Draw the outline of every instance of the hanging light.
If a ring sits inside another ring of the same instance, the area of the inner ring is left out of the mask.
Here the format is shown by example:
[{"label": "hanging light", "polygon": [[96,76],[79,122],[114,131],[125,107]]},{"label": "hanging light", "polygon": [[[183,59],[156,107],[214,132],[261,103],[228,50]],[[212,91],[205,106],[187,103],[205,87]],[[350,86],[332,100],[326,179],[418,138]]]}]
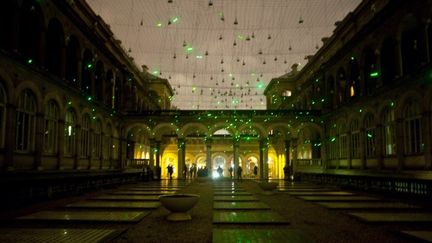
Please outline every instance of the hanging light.
[{"label": "hanging light", "polygon": [[276,56],[274,59],[274,61],[277,61],[278,60]]},{"label": "hanging light", "polygon": [[208,6],[213,6],[213,4],[212,0],[209,0]]},{"label": "hanging light", "polygon": [[172,78],[171,75],[167,78],[170,79]]},{"label": "hanging light", "polygon": [[174,52],[173,59],[176,59],[176,54]]},{"label": "hanging light", "polygon": [[225,82],[224,77],[221,82],[224,83]]},{"label": "hanging light", "polygon": [[240,62],[240,59],[238,57],[236,61],[239,62]]},{"label": "hanging light", "polygon": [[130,49],[129,47],[128,52],[131,53],[131,48]]},{"label": "hanging light", "polygon": [[251,36],[251,38],[255,38],[254,31]]},{"label": "hanging light", "polygon": [[189,57],[188,53],[187,55],[186,53],[186,59],[190,58]]},{"label": "hanging light", "polygon": [[213,76],[212,77],[211,75],[210,80],[213,80]]},{"label": "hanging light", "polygon": [[285,58],[284,63],[285,64],[287,64],[287,60]]},{"label": "hanging light", "polygon": [[246,40],[246,41],[250,41],[251,40],[249,36],[250,35],[247,35]]},{"label": "hanging light", "polygon": [[233,46],[236,46],[237,44],[235,40],[234,41]]},{"label": "hanging light", "polygon": [[173,0],[168,0],[168,3],[173,3]]},{"label": "hanging light", "polygon": [[244,60],[242,64],[244,67],[246,63],[245,62]]},{"label": "hanging light", "polygon": [[170,18],[167,25],[171,25],[172,23]]},{"label": "hanging light", "polygon": [[193,74],[193,78],[196,78],[196,76],[197,75]]},{"label": "hanging light", "polygon": [[222,67],[221,72],[224,72],[224,68],[223,69]]},{"label": "hanging light", "polygon": [[290,52],[292,50],[292,46],[290,44],[288,49],[289,49]]},{"label": "hanging light", "polygon": [[316,43],[315,49],[319,50],[317,49],[319,49],[319,45],[317,44]]},{"label": "hanging light", "polygon": [[302,24],[304,22],[302,16],[300,16],[299,20],[299,24]]},{"label": "hanging light", "polygon": [[223,38],[222,33],[219,37],[219,40],[222,40]]},{"label": "hanging light", "polygon": [[205,56],[208,56],[209,54],[207,50],[205,53]]},{"label": "hanging light", "polygon": [[262,55],[263,54],[262,50],[259,50],[259,53],[257,54]]},{"label": "hanging light", "polygon": [[238,25],[237,17],[236,16],[234,23],[234,25]]},{"label": "hanging light", "polygon": [[269,34],[267,39],[270,40],[271,39],[271,35]]},{"label": "hanging light", "polygon": [[224,64],[224,62],[222,58],[220,63],[223,64]]},{"label": "hanging light", "polygon": [[143,26],[143,20],[141,18],[140,25],[141,26]]},{"label": "hanging light", "polygon": [[186,41],[184,39],[183,43],[183,47],[186,47],[187,45]]},{"label": "hanging light", "polygon": [[263,62],[264,66],[266,63],[265,59]]}]

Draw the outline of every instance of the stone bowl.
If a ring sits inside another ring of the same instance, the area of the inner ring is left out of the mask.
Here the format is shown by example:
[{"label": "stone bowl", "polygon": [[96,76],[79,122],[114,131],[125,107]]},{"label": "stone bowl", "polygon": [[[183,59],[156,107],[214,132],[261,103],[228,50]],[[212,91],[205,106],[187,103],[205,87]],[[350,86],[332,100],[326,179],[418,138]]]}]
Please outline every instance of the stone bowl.
[{"label": "stone bowl", "polygon": [[194,207],[199,200],[200,196],[196,194],[174,194],[170,195],[161,195],[159,198],[161,203],[164,207],[170,211],[170,213],[166,219],[170,221],[180,221],[191,220],[192,218],[190,214],[186,212]]},{"label": "stone bowl", "polygon": [[277,187],[278,186],[278,182],[274,182],[262,181],[263,182],[259,182],[258,184],[263,191],[264,191],[263,194],[268,195],[272,195]]}]

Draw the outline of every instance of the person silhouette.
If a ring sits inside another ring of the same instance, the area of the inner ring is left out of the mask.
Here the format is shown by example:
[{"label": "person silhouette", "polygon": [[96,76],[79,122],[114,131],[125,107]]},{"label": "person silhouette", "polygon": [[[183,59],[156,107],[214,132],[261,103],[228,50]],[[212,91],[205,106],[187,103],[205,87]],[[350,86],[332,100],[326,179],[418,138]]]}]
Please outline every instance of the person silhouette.
[{"label": "person silhouette", "polygon": [[230,165],[229,170],[231,180],[233,177],[233,169]]},{"label": "person silhouette", "polygon": [[223,169],[219,166],[218,165],[217,171],[219,175],[219,177],[223,177]]},{"label": "person silhouette", "polygon": [[238,180],[242,180],[242,171],[243,171],[241,166],[239,165],[237,169],[237,178]]}]

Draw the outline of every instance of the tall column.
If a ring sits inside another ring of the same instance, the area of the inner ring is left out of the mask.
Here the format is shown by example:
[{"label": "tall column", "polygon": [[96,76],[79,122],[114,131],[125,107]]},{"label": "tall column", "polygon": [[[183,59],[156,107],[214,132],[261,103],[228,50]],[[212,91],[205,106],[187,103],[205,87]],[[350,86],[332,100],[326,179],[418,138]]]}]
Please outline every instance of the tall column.
[{"label": "tall column", "polygon": [[404,151],[404,144],[403,123],[403,119],[399,118],[397,119],[396,120],[396,152],[398,163],[398,170],[403,170],[404,168],[405,160]]},{"label": "tall column", "polygon": [[149,158],[149,162],[151,165],[155,165],[154,155],[155,153],[154,154],[155,150],[155,143],[156,143],[154,139],[150,139],[150,143]]},{"label": "tall column", "polygon": [[59,119],[58,124],[58,133],[57,152],[57,163],[56,168],[59,170],[63,169],[62,162],[63,162],[64,152],[64,147],[65,129],[65,122],[63,119]]},{"label": "tall column", "polygon": [[105,134],[102,130],[99,136],[100,136],[100,142],[99,146],[100,146],[99,150],[100,152],[98,160],[99,160],[99,170],[101,170],[103,169],[104,159],[105,156],[104,155],[105,149],[104,151],[106,140],[105,142],[104,136],[105,138]]},{"label": "tall column", "polygon": [[384,152],[383,150],[384,146],[383,141],[383,133],[382,124],[377,124],[375,132],[376,136],[375,137],[375,149],[377,160],[377,165],[378,169],[382,169],[383,165]]},{"label": "tall column", "polygon": [[285,140],[285,163],[284,167],[288,167],[287,166],[289,167],[291,163],[290,158],[290,140]]},{"label": "tall column", "polygon": [[156,166],[160,166],[160,162],[161,150],[161,141],[156,141],[155,146],[155,152],[156,162]]},{"label": "tall column", "polygon": [[211,178],[212,174],[212,150],[211,152],[212,146],[212,141],[211,139],[207,139],[206,142],[206,166],[208,173],[208,175],[207,176]]},{"label": "tall column", "polygon": [[16,144],[16,106],[12,104],[8,103],[6,105],[6,129],[4,145],[5,153],[5,159],[4,163],[3,170],[13,170],[14,168],[14,152]]},{"label": "tall column", "polygon": [[422,122],[422,126],[423,150],[425,162],[425,167],[423,167],[427,170],[431,168],[431,136],[430,138],[431,131],[430,124],[431,120],[430,119],[431,113],[432,112],[428,111],[423,113]]},{"label": "tall column", "polygon": [[42,113],[37,113],[36,116],[36,125],[35,138],[35,143],[34,152],[35,150],[34,157],[34,169],[38,170],[42,170],[42,159],[44,135],[44,114]]},{"label": "tall column", "polygon": [[[75,131],[75,151],[72,151],[73,159],[74,159],[73,164],[73,169],[77,170],[79,168],[79,164],[81,148],[81,126],[76,124]],[[124,143],[122,135],[119,139],[119,143],[120,149],[119,147],[120,159],[120,169],[123,169],[123,156],[126,156],[124,148],[121,147],[125,144]]]},{"label": "tall column", "polygon": [[260,152],[259,171],[259,178],[262,179],[268,179],[268,139],[266,138],[261,140],[260,141]]},{"label": "tall column", "polygon": [[348,169],[352,169],[352,135],[350,130],[348,133],[347,131],[347,146],[349,146],[345,149],[347,149],[347,157],[348,165]]},{"label": "tall column", "polygon": [[183,172],[183,171],[185,167],[185,139],[181,138],[178,138],[178,174],[178,178],[181,179],[185,179]]},{"label": "tall column", "polygon": [[233,156],[234,164],[234,178],[238,178],[238,175],[237,170],[239,166],[239,141],[234,140],[233,145],[233,150],[234,148],[233,154],[234,158]]},{"label": "tall column", "polygon": [[360,129],[360,144],[359,144],[361,155],[360,154],[361,165],[361,169],[366,169],[367,165],[366,143],[365,142],[367,138],[365,135],[365,128],[363,127],[361,128]]},{"label": "tall column", "polygon": [[295,173],[296,168],[297,164],[298,155],[297,154],[298,150],[297,152],[297,140],[298,140],[297,138],[293,138],[291,142],[291,146],[293,150],[293,158],[292,160],[293,162],[291,166],[291,172],[293,176]]}]

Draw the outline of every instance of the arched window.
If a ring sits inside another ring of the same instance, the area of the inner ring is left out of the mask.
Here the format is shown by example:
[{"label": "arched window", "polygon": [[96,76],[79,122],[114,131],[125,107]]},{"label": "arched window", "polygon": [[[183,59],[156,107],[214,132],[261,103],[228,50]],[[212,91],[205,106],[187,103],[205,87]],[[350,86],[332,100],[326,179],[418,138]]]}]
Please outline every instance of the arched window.
[{"label": "arched window", "polygon": [[35,138],[35,133],[36,111],[37,111],[36,104],[36,99],[34,94],[30,89],[25,89],[20,93],[18,100],[16,115],[17,115],[16,124],[16,150],[22,152],[30,152],[34,150]]},{"label": "arched window", "polygon": [[349,92],[348,90],[349,96],[351,98],[360,96],[360,73],[357,61],[355,57],[351,57],[349,63],[349,78],[348,82],[349,82],[348,86]]},{"label": "arched window", "polygon": [[64,151],[65,155],[70,156],[74,155],[75,154],[76,146],[76,133],[77,119],[74,110],[70,109],[68,109],[66,113],[65,120],[65,132],[64,147]]},{"label": "arched window", "polygon": [[82,90],[88,95],[92,95],[92,78],[94,66],[92,53],[88,50],[85,50],[83,57],[82,63],[82,67],[81,72],[82,72],[81,89]]},{"label": "arched window", "polygon": [[66,56],[66,77],[67,81],[71,83],[74,87],[78,87],[79,80],[78,79],[79,73],[78,66],[80,58],[80,46],[78,41],[76,37],[74,36],[70,36],[68,42],[67,41]]},{"label": "arched window", "polygon": [[85,114],[82,119],[81,134],[81,157],[85,157],[86,158],[90,156],[90,150],[89,152],[90,142],[90,124],[91,126],[90,118],[88,114]]},{"label": "arched window", "polygon": [[365,116],[364,125],[365,131],[364,135],[365,149],[366,157],[375,157],[376,155],[375,142],[376,131],[375,130],[376,128],[373,115],[369,113]]},{"label": "arched window", "polygon": [[61,74],[63,62],[62,57],[63,53],[64,41],[64,37],[63,28],[61,24],[56,18],[50,20],[48,27],[46,39],[46,45],[45,64],[47,69],[54,74],[60,76]]},{"label": "arched window", "polygon": [[4,148],[5,134],[6,116],[6,107],[7,97],[6,92],[4,88],[2,83],[0,81],[0,148]]},{"label": "arched window", "polygon": [[356,159],[360,158],[361,154],[360,145],[360,130],[359,121],[356,119],[354,119],[351,123],[351,157],[354,159]]},{"label": "arched window", "polygon": [[335,96],[336,98],[336,85],[333,76],[329,76],[327,79],[326,84],[326,89],[327,103],[327,107],[332,108],[330,107],[335,107],[336,101]]},{"label": "arched window", "polygon": [[44,143],[43,150],[44,148],[44,153],[49,154],[53,154],[57,152],[58,136],[58,128],[59,110],[58,106],[56,102],[52,100],[51,100],[46,104],[45,109],[44,139]]},{"label": "arched window", "polygon": [[393,38],[388,38],[383,42],[381,50],[381,63],[382,79],[384,84],[386,85],[391,84],[392,81],[396,78],[397,74],[397,63],[396,46],[396,42]]},{"label": "arched window", "polygon": [[379,72],[377,69],[376,62],[376,58],[375,54],[373,50],[369,48],[365,49],[363,54],[364,56],[364,74],[363,72],[365,83],[365,93],[368,95],[372,94],[373,91],[377,88],[378,84]]},{"label": "arched window", "polygon": [[96,65],[95,73],[94,77],[94,81],[95,87],[98,87],[95,90],[95,95],[97,100],[102,101],[103,101],[103,95],[104,89],[105,83],[104,85],[105,79],[105,75],[104,66],[103,62],[99,61],[98,61]]},{"label": "arched window", "polygon": [[120,142],[117,130],[114,128],[112,136],[112,159],[114,160],[118,160],[119,158],[119,154]]},{"label": "arched window", "polygon": [[21,16],[19,30],[19,51],[26,62],[30,64],[33,63],[40,63],[40,58],[39,54],[41,39],[41,34],[43,30],[44,21],[42,12],[39,5],[36,1],[32,0],[23,1],[23,5],[21,9]]},{"label": "arched window", "polygon": [[94,124],[93,141],[93,154],[96,159],[100,158],[102,153],[101,154],[102,146],[101,148],[102,140],[102,125],[99,119],[98,118]]},{"label": "arched window", "polygon": [[106,75],[105,88],[105,105],[108,107],[113,108],[114,94],[115,96],[114,89],[114,83],[115,83],[112,70],[109,70]]},{"label": "arched window", "polygon": [[396,154],[396,127],[394,109],[390,106],[384,110],[383,117],[383,137],[384,151],[386,156],[391,156]]},{"label": "arched window", "polygon": [[115,81],[114,94],[112,108],[119,109],[120,109],[121,105],[122,95],[121,97],[122,91],[122,79],[119,77],[117,77]]},{"label": "arched window", "polygon": [[348,156],[348,138],[347,133],[346,126],[344,123],[340,123],[338,126],[339,145],[339,158],[342,159],[346,159]]},{"label": "arched window", "polygon": [[347,81],[345,71],[342,67],[338,70],[337,77],[338,80],[337,85],[337,103],[340,104],[344,103],[346,96],[347,92],[346,91]]},{"label": "arched window", "polygon": [[[403,74],[414,74],[425,60],[425,56],[426,52],[425,43],[423,32],[423,28],[419,26],[414,26],[406,30],[402,33],[401,40],[401,47],[403,70]],[[416,23],[412,23],[412,25],[416,25]]]},{"label": "arched window", "polygon": [[411,99],[406,102],[403,112],[404,122],[404,134],[405,154],[409,155],[412,154],[417,154],[423,152],[423,147],[421,118],[422,120],[421,114],[421,110],[420,105],[418,101],[414,99]]}]

